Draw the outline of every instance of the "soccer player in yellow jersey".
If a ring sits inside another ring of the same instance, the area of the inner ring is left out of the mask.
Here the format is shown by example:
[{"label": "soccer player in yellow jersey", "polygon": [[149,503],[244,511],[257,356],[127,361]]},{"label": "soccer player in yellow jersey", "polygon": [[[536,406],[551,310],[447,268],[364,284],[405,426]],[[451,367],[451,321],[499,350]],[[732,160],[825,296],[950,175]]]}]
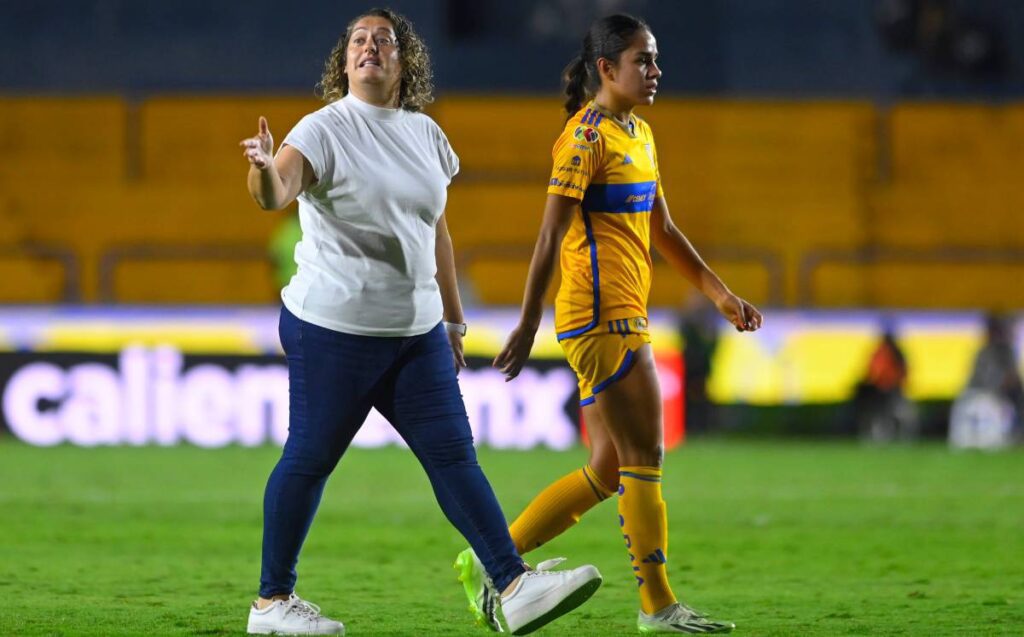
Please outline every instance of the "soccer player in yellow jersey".
[{"label": "soccer player in yellow jersey", "polygon": [[533,550],[575,524],[588,509],[617,492],[620,529],[640,595],[639,631],[645,633],[722,633],[732,631],[733,623],[713,620],[678,601],[669,584],[666,571],[668,541],[665,505],[661,493],[663,438],[660,389],[647,330],[646,304],[652,276],[651,243],[676,269],[713,302],[721,313],[740,331],[756,331],[763,320],[757,309],[734,294],[710,269],[671,219],[660,181],[655,144],[650,127],[632,113],[634,106],[653,104],[661,71],[657,65],[657,42],[646,24],[632,16],[615,15],[595,21],[584,40],[582,52],[565,70],[568,121],[553,150],[554,163],[543,220],[527,280],[520,322],[493,363],[512,380],[528,358],[542,316],[542,301],[559,255],[562,279],[555,306],[557,336],[578,378],[581,404],[591,441],[589,464],[546,487],[510,527],[511,534],[521,554]]}]

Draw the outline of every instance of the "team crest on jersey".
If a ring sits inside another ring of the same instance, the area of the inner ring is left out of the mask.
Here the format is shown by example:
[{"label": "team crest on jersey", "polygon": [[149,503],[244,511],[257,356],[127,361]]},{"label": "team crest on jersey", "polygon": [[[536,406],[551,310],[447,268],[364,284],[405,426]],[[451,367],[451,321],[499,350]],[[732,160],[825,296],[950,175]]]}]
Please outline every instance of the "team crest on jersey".
[{"label": "team crest on jersey", "polygon": [[591,144],[596,142],[599,138],[599,134],[595,128],[583,126],[578,126],[575,130],[574,135],[575,139],[586,142]]}]

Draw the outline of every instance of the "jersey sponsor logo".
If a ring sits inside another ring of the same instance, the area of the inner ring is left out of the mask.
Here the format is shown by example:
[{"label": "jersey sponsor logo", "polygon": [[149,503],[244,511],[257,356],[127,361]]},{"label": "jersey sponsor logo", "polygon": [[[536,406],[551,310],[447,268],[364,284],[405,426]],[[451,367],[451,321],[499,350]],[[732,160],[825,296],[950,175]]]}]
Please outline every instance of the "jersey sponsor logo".
[{"label": "jersey sponsor logo", "polygon": [[579,168],[571,166],[562,166],[557,169],[557,172],[563,172],[571,174],[576,174],[580,175],[589,176],[590,172],[584,169]]},{"label": "jersey sponsor logo", "polygon": [[607,184],[591,183],[588,187],[582,203],[583,212],[616,213],[648,213],[652,210],[653,202],[656,196],[657,181]]},{"label": "jersey sponsor logo", "polygon": [[579,166],[581,162],[581,157],[577,155],[572,158],[571,162],[573,166]]},{"label": "jersey sponsor logo", "polygon": [[592,144],[598,140],[600,136],[596,129],[586,126],[578,126],[574,132],[575,139]]},{"label": "jersey sponsor logo", "polygon": [[563,180],[556,178],[552,178],[549,182],[549,187],[554,187],[584,192],[584,190],[581,186],[577,184],[567,180]]}]

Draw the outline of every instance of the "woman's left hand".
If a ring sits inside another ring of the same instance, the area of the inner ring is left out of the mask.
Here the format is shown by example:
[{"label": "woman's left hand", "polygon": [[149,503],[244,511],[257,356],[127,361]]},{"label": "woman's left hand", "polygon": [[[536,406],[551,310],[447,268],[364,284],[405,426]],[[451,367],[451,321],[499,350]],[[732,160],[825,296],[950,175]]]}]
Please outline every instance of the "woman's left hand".
[{"label": "woman's left hand", "polygon": [[448,338],[451,346],[456,373],[458,375],[461,369],[467,366],[464,356],[463,340],[463,336],[457,332],[453,331],[448,331]]},{"label": "woman's left hand", "polygon": [[755,331],[762,326],[763,318],[760,312],[751,304],[731,293],[724,297],[717,305],[719,312],[739,331]]}]

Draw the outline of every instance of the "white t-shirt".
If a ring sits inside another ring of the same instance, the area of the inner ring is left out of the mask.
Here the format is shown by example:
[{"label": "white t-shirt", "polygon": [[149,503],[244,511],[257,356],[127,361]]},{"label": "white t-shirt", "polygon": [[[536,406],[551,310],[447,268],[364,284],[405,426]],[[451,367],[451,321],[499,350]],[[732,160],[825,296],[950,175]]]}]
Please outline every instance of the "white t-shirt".
[{"label": "white t-shirt", "polygon": [[441,321],[444,312],[436,280],[435,226],[445,207],[448,185],[459,168],[459,161],[438,125],[424,114],[372,106],[351,94],[304,117],[284,139],[310,162],[316,181],[298,197],[302,238],[294,251],[298,271],[281,293],[284,304],[297,318],[335,331],[366,336],[409,336],[427,333]]}]

